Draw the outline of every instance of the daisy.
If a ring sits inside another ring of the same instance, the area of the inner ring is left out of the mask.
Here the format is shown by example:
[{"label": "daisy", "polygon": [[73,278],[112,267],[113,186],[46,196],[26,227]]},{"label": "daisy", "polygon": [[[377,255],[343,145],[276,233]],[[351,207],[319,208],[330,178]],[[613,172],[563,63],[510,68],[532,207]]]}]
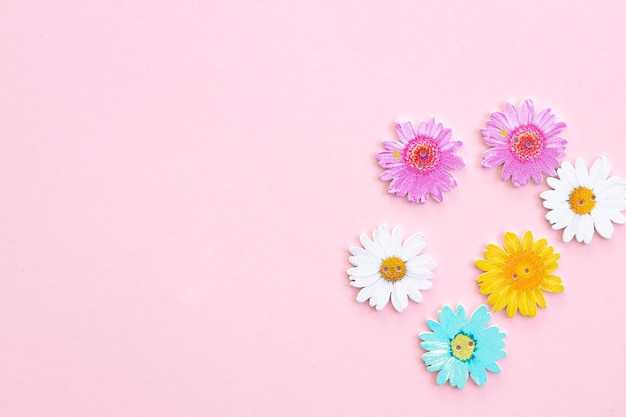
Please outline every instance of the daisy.
[{"label": "daisy", "polygon": [[349,259],[354,266],[347,271],[351,280],[350,285],[361,289],[356,298],[359,303],[369,299],[369,305],[380,311],[386,306],[390,298],[395,309],[399,312],[404,311],[408,305],[408,297],[419,304],[423,298],[419,290],[425,290],[431,288],[432,284],[430,280],[433,276],[432,270],[436,267],[428,257],[419,254],[425,247],[423,236],[419,234],[412,235],[402,244],[399,227],[394,228],[391,234],[385,226],[379,226],[373,233],[373,240],[362,234],[360,240],[364,248],[352,246],[349,250],[352,255]]},{"label": "daisy", "polygon": [[504,234],[504,249],[491,243],[484,252],[485,260],[476,260],[475,265],[484,272],[477,278],[481,294],[489,295],[487,302],[493,306],[493,311],[497,312],[506,307],[507,317],[513,317],[518,309],[523,316],[535,316],[537,311],[537,305],[545,309],[546,303],[543,291],[558,293],[564,290],[560,277],[551,274],[557,269],[560,254],[554,252],[553,246],[549,246],[546,239],[533,240],[532,232],[526,231],[521,241],[518,236],[510,232]]},{"label": "daisy", "polygon": [[608,177],[611,167],[605,159],[601,157],[595,161],[588,173],[584,164],[580,159],[576,160],[575,167],[568,162],[564,162],[558,170],[558,178],[548,178],[547,182],[553,189],[539,194],[544,199],[543,206],[551,210],[545,216],[555,230],[563,229],[563,242],[570,242],[575,235],[577,242],[591,243],[594,232],[594,227],[600,236],[610,239],[614,231],[613,223],[624,224],[626,219],[620,212],[626,208],[626,183],[616,177]]},{"label": "daisy", "polygon": [[426,324],[433,331],[421,333],[418,337],[422,340],[421,347],[428,352],[422,355],[422,359],[426,365],[429,372],[439,372],[436,381],[437,385],[442,385],[449,380],[451,386],[461,389],[465,386],[469,375],[478,386],[483,386],[487,379],[486,369],[493,373],[500,373],[500,368],[496,361],[505,357],[506,353],[503,349],[505,345],[504,339],[505,333],[499,331],[499,327],[493,326],[486,327],[491,317],[486,306],[482,305],[477,308],[468,320],[464,307],[459,305],[456,312],[447,305],[438,313],[439,322],[429,319]]},{"label": "daisy", "polygon": [[410,122],[396,122],[396,131],[400,142],[386,140],[383,144],[387,151],[380,152],[377,156],[379,165],[387,170],[380,175],[380,179],[384,181],[392,180],[387,191],[391,194],[396,194],[399,198],[408,195],[409,202],[416,202],[425,203],[430,194],[436,202],[442,202],[443,198],[442,191],[449,191],[458,184],[448,171],[462,168],[464,164],[462,159],[453,153],[457,149],[463,144],[459,141],[451,141],[452,132],[449,128],[444,129],[442,124],[438,123],[433,118],[426,122],[422,122],[418,125],[417,134]]},{"label": "daisy", "polygon": [[517,187],[526,185],[531,177],[536,184],[542,183],[543,175],[556,176],[556,169],[559,165],[557,158],[565,154],[566,140],[557,135],[567,126],[562,122],[556,122],[555,118],[550,109],[546,109],[536,114],[532,100],[527,100],[521,103],[518,111],[511,103],[505,103],[504,113],[497,112],[491,113],[491,118],[486,124],[486,128],[481,130],[484,142],[492,148],[484,152],[482,166],[490,168],[503,164],[502,180],[506,181],[511,177],[513,185]]}]

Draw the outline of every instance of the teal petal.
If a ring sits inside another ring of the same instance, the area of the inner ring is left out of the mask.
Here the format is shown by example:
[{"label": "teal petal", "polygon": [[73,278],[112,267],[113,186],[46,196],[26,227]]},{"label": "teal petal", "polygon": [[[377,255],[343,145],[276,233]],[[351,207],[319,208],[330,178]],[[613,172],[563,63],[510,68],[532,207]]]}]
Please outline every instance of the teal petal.
[{"label": "teal petal", "polygon": [[438,316],[441,328],[445,331],[446,335],[451,339],[459,332],[461,327],[457,321],[457,317],[454,311],[450,307],[446,305],[442,309],[438,314]]},{"label": "teal petal", "polygon": [[495,346],[487,344],[482,340],[477,342],[477,347],[474,353],[474,357],[479,360],[485,362],[491,362],[506,357],[506,351],[502,350],[500,346]]},{"label": "teal petal", "polygon": [[494,362],[486,362],[485,364],[485,368],[489,371],[496,374],[500,373],[500,367]]},{"label": "teal petal", "polygon": [[466,312],[464,308],[460,303],[457,307],[456,317],[456,324],[457,324],[459,328],[464,327],[468,325],[468,320]]},{"label": "teal petal", "polygon": [[470,326],[474,329],[478,330],[486,327],[489,322],[491,318],[491,314],[488,311],[487,306],[483,304],[478,307],[473,313],[470,319]]},{"label": "teal petal", "polygon": [[439,372],[437,376],[436,383],[439,385],[443,385],[450,377],[450,375],[452,371],[452,364],[456,361],[454,358],[450,357],[442,367],[441,371]]},{"label": "teal petal", "polygon": [[438,323],[434,321],[428,325],[435,331],[433,332],[425,332],[420,334],[419,336],[422,341],[448,341],[449,339],[445,332]]},{"label": "teal petal", "polygon": [[452,365],[452,371],[450,377],[450,385],[454,387],[455,385],[458,389],[462,389],[465,385],[467,381],[468,377],[468,367],[466,363],[456,360]]},{"label": "teal petal", "polygon": [[445,339],[449,338],[447,330],[438,322],[434,320],[428,318],[427,323],[428,327],[432,330],[435,335],[441,339]]},{"label": "teal petal", "polygon": [[469,369],[470,375],[473,381],[479,386],[483,386],[487,380],[487,373],[482,363],[478,361],[469,361]]},{"label": "teal petal", "polygon": [[421,357],[424,362],[427,366],[433,366],[439,364],[443,361],[443,362],[447,361],[451,357],[448,350],[444,351],[438,350],[440,351],[433,351],[425,353]]},{"label": "teal petal", "polygon": [[425,350],[431,351],[438,350],[442,350],[448,352],[449,352],[449,343],[447,342],[435,341],[431,342],[423,342],[421,343],[421,347]]}]

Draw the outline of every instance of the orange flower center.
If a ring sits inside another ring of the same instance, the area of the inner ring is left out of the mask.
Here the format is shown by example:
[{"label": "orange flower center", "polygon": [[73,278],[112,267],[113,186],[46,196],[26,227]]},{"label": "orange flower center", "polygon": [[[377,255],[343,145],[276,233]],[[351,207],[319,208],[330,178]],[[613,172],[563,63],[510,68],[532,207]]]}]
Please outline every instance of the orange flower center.
[{"label": "orange flower center", "polygon": [[540,156],[543,150],[543,145],[545,141],[545,137],[542,131],[533,125],[524,125],[514,130],[509,137],[509,148],[511,152],[518,161],[523,162],[531,161]]},{"label": "orange flower center", "polygon": [[515,289],[530,290],[537,288],[547,274],[544,263],[541,258],[534,253],[530,252],[520,252],[511,255],[504,265],[504,275],[508,278],[509,284],[513,286]]},{"label": "orange flower center", "polygon": [[570,195],[569,202],[570,206],[574,212],[580,215],[588,214],[594,209],[596,202],[596,197],[591,189],[584,187],[579,187],[574,189]]},{"label": "orange flower center", "polygon": [[432,171],[439,163],[441,157],[439,148],[429,137],[418,137],[409,143],[405,152],[405,163],[412,167],[419,172],[426,173]]},{"label": "orange flower center", "polygon": [[401,259],[395,256],[384,259],[382,263],[379,270],[382,277],[386,280],[390,282],[395,282],[401,279],[405,276],[406,272],[406,266],[405,262]]}]

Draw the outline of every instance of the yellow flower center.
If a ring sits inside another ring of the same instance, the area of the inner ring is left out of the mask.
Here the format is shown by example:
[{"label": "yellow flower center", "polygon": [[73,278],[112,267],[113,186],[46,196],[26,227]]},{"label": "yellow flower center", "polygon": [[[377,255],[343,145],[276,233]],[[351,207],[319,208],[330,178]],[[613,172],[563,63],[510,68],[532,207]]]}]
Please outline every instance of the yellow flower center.
[{"label": "yellow flower center", "polygon": [[544,263],[540,257],[531,252],[519,252],[512,255],[506,262],[504,268],[504,276],[508,278],[511,286],[517,289],[522,289],[531,290],[537,288],[547,274]]},{"label": "yellow flower center", "polygon": [[453,356],[458,359],[462,361],[466,361],[472,358],[475,348],[475,341],[469,336],[463,333],[459,333],[451,340],[450,345],[451,351]]},{"label": "yellow flower center", "polygon": [[574,212],[580,215],[588,214],[594,209],[596,202],[596,197],[591,189],[584,187],[579,187],[574,189],[570,195],[569,202],[570,206]]},{"label": "yellow flower center", "polygon": [[382,277],[386,280],[390,282],[395,282],[401,279],[405,276],[406,272],[406,263],[399,258],[394,256],[384,259],[380,267],[380,273]]}]

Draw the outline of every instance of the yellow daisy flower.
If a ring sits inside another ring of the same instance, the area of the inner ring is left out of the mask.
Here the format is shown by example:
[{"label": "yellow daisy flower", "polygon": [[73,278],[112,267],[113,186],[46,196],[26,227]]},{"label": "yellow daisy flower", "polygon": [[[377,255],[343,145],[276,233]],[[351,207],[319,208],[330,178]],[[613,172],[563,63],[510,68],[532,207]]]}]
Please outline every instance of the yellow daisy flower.
[{"label": "yellow daisy flower", "polygon": [[497,312],[506,307],[506,312],[509,317],[513,317],[518,309],[523,316],[535,317],[538,305],[543,308],[547,307],[543,291],[558,293],[564,290],[560,277],[551,274],[557,269],[560,254],[554,252],[554,248],[548,245],[547,239],[540,239],[534,242],[531,231],[527,231],[520,240],[516,234],[507,231],[504,236],[504,248],[490,243],[484,253],[485,259],[476,261],[474,265],[485,272],[477,278],[481,294],[489,295],[487,302],[493,306],[493,311]]}]

